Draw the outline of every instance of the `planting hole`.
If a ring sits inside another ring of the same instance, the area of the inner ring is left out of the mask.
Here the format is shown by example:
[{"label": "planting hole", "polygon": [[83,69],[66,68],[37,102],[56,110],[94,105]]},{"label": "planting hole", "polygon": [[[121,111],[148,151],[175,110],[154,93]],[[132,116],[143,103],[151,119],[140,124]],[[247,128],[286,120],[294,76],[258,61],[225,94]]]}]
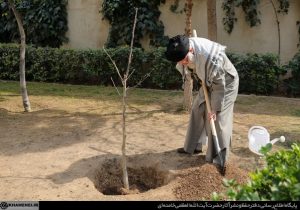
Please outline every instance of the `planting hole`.
[{"label": "planting hole", "polygon": [[142,166],[131,167],[127,167],[129,184],[129,190],[126,190],[123,185],[123,177],[121,165],[116,159],[112,159],[105,162],[97,172],[96,170],[95,182],[95,186],[99,192],[105,195],[117,195],[136,194],[145,192],[151,189],[155,189],[162,186],[167,184],[168,180],[168,172],[164,171],[158,170],[156,166],[146,166],[146,163]]}]

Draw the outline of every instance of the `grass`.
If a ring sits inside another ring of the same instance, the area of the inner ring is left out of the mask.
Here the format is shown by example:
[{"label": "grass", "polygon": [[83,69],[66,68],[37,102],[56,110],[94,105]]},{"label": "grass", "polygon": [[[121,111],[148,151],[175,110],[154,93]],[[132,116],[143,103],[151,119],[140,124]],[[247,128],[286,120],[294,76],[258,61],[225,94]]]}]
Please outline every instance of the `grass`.
[{"label": "grass", "polygon": [[[108,98],[114,97],[116,95],[111,88],[102,87],[94,86],[72,85],[68,85],[52,83],[43,83],[31,82],[27,82],[27,86],[29,94],[37,96],[37,95],[44,96],[60,96],[67,97],[92,98],[96,98],[100,96],[104,96]],[[19,87],[18,83],[11,81],[6,81],[0,83],[1,94],[19,94]]]},{"label": "grass", "polygon": [[[76,85],[54,84],[46,83],[28,82],[28,91],[33,110],[54,109],[72,113],[79,113],[100,114],[104,115],[121,113],[121,99],[114,87]],[[256,125],[260,125],[266,127],[271,135],[272,139],[284,134],[290,141],[285,144],[289,145],[293,142],[300,142],[300,99],[296,99],[277,97],[246,95],[239,95],[235,104],[235,125],[237,132],[238,138],[247,139],[247,132],[250,127]],[[183,91],[154,90],[150,89],[137,89],[130,89],[128,95],[129,112],[149,112],[156,111],[167,112],[173,114],[188,114],[182,111]],[[23,108],[21,102],[19,91],[19,83],[11,81],[0,81],[0,110],[6,110],[10,112],[22,112]]]},{"label": "grass", "polygon": [[[100,100],[98,99],[117,102],[121,100],[119,95],[114,87],[96,86],[74,85],[62,84],[50,83],[46,83],[28,82],[27,84],[28,94],[32,96],[52,96],[72,98],[89,99]],[[128,99],[131,103],[144,105],[149,104],[161,103],[161,100],[165,102],[170,100],[174,100],[174,98],[180,98],[182,94],[182,91],[153,90],[149,89],[136,89],[129,89],[128,94]],[[19,95],[20,90],[18,82],[10,81],[0,81],[0,96],[11,95]],[[122,87],[118,87],[119,91],[122,95]]]},{"label": "grass", "polygon": [[[52,97],[61,97],[66,98],[108,101],[112,103],[117,103],[121,102],[121,99],[114,87],[96,86],[75,85],[48,83],[28,82],[27,85],[29,96]],[[300,99],[294,99],[275,97],[248,95],[239,95],[235,104],[235,111],[242,113],[249,113],[267,115],[289,116],[300,117]],[[171,109],[174,105],[178,108],[178,103],[182,103],[182,97],[183,93],[182,91],[143,89],[136,88],[134,89],[129,89],[128,94],[128,100],[129,104],[142,106],[145,105],[162,105],[169,106]],[[3,101],[6,96],[20,96],[20,90],[19,83],[14,81],[0,81],[0,101]],[[122,92],[122,87],[118,87],[121,94]]]},{"label": "grass", "polygon": [[299,117],[300,117],[300,109],[297,109],[293,110],[293,115]]}]

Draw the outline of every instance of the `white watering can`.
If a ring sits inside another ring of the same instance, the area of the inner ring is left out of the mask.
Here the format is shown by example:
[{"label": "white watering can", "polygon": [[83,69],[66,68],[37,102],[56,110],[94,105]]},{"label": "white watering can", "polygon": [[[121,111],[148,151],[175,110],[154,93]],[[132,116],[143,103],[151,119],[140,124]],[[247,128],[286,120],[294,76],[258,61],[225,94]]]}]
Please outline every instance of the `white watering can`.
[{"label": "white watering can", "polygon": [[258,155],[263,156],[260,152],[261,147],[265,146],[269,143],[274,144],[278,141],[283,142],[285,142],[285,137],[283,136],[281,136],[270,141],[270,135],[267,130],[267,129],[261,126],[254,126],[250,128],[248,133],[249,145],[249,150]]}]

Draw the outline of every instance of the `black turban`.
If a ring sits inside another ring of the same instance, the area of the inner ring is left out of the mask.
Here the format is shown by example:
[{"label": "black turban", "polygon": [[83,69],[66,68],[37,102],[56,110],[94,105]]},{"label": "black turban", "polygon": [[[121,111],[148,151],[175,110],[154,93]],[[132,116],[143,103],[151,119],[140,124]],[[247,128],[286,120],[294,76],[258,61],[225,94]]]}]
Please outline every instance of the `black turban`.
[{"label": "black turban", "polygon": [[188,53],[189,51],[189,40],[187,36],[183,35],[178,35],[170,39],[169,42],[167,46],[167,51],[166,49],[165,55],[167,59],[174,62],[178,62],[184,59]]}]

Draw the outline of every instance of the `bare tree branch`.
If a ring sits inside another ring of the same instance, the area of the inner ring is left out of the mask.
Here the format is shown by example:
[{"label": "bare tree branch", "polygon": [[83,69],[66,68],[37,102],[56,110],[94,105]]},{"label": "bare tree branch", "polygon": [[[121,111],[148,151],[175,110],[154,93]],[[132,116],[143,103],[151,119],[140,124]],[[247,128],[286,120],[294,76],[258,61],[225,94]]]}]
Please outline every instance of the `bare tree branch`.
[{"label": "bare tree branch", "polygon": [[127,78],[128,78],[130,66],[132,59],[132,52],[134,39],[135,31],[136,24],[137,20],[136,22],[137,18],[138,8],[135,8],[135,15],[133,27],[132,32],[132,36],[130,50],[128,61],[127,69],[125,74]]},{"label": "bare tree branch", "polygon": [[108,53],[104,47],[103,48],[104,51],[110,59],[116,70],[123,85],[124,85],[124,80],[120,73],[120,72],[115,62]]},{"label": "bare tree branch", "polygon": [[152,70],[143,76],[139,82],[136,83],[138,84],[134,85],[136,86],[130,87],[130,89],[138,87],[140,84],[141,86],[141,82],[142,84],[149,76],[150,78],[151,73],[156,69],[152,69]]},{"label": "bare tree branch", "polygon": [[113,80],[111,76],[111,80],[119,96],[121,96],[121,95]]},{"label": "bare tree branch", "polygon": [[132,75],[135,71],[135,69],[133,69],[133,70],[128,77],[128,81]]}]

